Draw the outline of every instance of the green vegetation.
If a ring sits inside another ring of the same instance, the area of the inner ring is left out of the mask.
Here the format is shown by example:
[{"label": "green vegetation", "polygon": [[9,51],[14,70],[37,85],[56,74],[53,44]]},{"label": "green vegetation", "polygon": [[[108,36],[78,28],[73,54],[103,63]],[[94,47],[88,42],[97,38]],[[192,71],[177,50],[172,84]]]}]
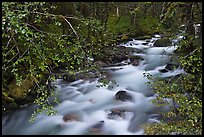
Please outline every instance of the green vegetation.
[{"label": "green vegetation", "polygon": [[[33,114],[32,120],[34,120],[35,115],[44,111],[49,115],[53,115],[56,113],[49,101],[49,97],[54,96],[56,105],[58,102],[54,89],[49,82],[55,79],[55,74],[61,70],[73,76],[77,72],[86,72],[89,70],[98,70],[95,61],[102,61],[112,56],[110,52],[113,50],[113,53],[117,52],[116,45],[118,38],[122,41],[132,37],[136,38],[148,37],[152,34],[159,33],[170,38],[175,36],[179,31],[179,27],[184,24],[186,29],[183,33],[185,39],[181,40],[176,51],[175,57],[178,57],[180,65],[188,74],[184,74],[171,78],[163,80],[148,76],[152,81],[151,85],[155,91],[160,96],[152,102],[157,102],[166,98],[170,98],[176,102],[180,107],[174,108],[170,112],[163,114],[163,122],[159,124],[144,126],[147,134],[169,134],[172,132],[179,132],[182,134],[201,134],[202,128],[202,30],[196,33],[193,25],[199,23],[202,29],[202,3],[200,2],[128,2],[124,3],[116,2],[71,2],[67,3],[57,2],[3,2],[2,5],[2,112],[16,109],[22,105],[33,102],[39,106]],[[110,82],[102,76],[101,80],[102,86]]]},{"label": "green vegetation", "polygon": [[[159,96],[152,101],[158,105],[164,105],[169,103],[167,102],[163,104],[159,104],[156,102],[160,102],[166,98],[170,98],[180,106],[177,108],[173,104],[172,110],[167,113],[163,113],[163,119],[162,123],[153,125],[154,126],[148,125],[144,126],[147,134],[169,134],[172,132],[176,132],[180,134],[189,135],[193,135],[202,134],[202,43],[202,32],[198,33],[200,34],[196,36],[192,28],[191,30],[193,24],[187,24],[187,30],[185,34],[186,39],[180,40],[179,47],[176,51],[177,54],[173,56],[178,56],[180,65],[188,74],[180,74],[182,75],[172,77],[168,79],[163,80],[155,78],[149,75],[146,76],[153,81],[150,84]],[[178,7],[181,4],[187,13],[189,9],[193,13],[197,13],[197,9],[193,9],[192,7],[201,5],[201,3],[176,3]],[[199,22],[202,18],[194,18],[193,22]],[[201,13],[194,15],[196,17],[200,16]],[[192,19],[193,14],[187,18]],[[172,14],[173,11],[166,14]],[[175,3],[171,5],[175,6]],[[182,14],[186,14],[183,11]],[[174,9],[179,10],[181,9]]]},{"label": "green vegetation", "polygon": [[130,18],[129,16],[124,16],[118,17],[114,16],[110,16],[108,19],[108,30],[113,33],[116,34],[124,34],[128,32],[128,30],[132,29],[134,27],[131,25]]}]

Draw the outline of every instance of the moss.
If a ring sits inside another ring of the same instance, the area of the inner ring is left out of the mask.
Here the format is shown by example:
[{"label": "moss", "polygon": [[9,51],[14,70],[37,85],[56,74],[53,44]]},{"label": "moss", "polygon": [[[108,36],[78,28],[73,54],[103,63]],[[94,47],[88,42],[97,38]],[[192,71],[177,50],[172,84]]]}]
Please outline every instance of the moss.
[{"label": "moss", "polygon": [[168,46],[171,46],[172,45],[170,39],[166,37],[164,38],[162,38],[155,41],[154,46],[157,47],[161,47],[166,46],[164,47]]},{"label": "moss", "polygon": [[9,89],[8,95],[15,99],[15,100],[22,99],[26,97],[29,91],[34,84],[34,82],[35,78],[33,77],[28,77],[28,78],[22,81],[20,86],[17,85],[15,80],[14,80],[10,83],[8,87]]}]

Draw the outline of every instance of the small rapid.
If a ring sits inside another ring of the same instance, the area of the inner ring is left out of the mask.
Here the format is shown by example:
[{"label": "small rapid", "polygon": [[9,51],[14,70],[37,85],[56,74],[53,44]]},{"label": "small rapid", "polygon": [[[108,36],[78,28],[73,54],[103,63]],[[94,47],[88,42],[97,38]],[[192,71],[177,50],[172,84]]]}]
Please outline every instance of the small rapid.
[{"label": "small rapid", "polygon": [[[157,107],[149,101],[153,99],[157,96],[152,89],[144,83],[149,82],[149,78],[144,77],[144,72],[162,78],[166,78],[180,74],[185,73],[183,69],[179,68],[162,74],[159,70],[164,69],[167,64],[171,61],[171,57],[177,46],[161,47],[154,47],[153,45],[156,40],[161,38],[160,35],[155,35],[153,38],[144,40],[134,40],[118,45],[130,48],[137,49],[138,52],[131,53],[134,56],[138,56],[142,58],[136,67],[131,64],[102,68],[110,74],[110,79],[115,81],[117,84],[111,83],[109,84],[112,86],[98,87],[98,78],[91,80],[82,80],[82,79],[69,83],[65,83],[62,79],[58,79],[51,84],[56,85],[56,91],[59,94],[60,104],[53,107],[58,111],[57,115],[52,116],[48,116],[45,114],[38,114],[35,121],[32,123],[28,121],[35,107],[33,104],[2,116],[2,134],[35,135],[114,135],[145,135],[144,130],[140,125],[144,123],[156,123],[160,122],[158,118],[158,112],[166,112],[171,108],[172,102],[169,106]],[[116,100],[116,94],[120,91],[128,94],[129,100],[121,101]],[[178,41],[178,39],[172,40],[172,44]]]}]

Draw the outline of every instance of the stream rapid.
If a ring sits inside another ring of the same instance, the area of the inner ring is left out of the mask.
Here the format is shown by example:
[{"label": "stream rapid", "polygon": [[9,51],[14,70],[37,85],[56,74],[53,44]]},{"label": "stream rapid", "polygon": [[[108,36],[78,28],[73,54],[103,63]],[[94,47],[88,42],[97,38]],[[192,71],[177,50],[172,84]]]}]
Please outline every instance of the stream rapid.
[{"label": "stream rapid", "polygon": [[[156,35],[150,39],[142,40],[133,40],[117,45],[135,49],[135,52],[132,53],[133,56],[139,56],[142,58],[137,66],[133,66],[132,64],[128,63],[130,60],[123,61],[121,66],[107,67],[102,68],[111,75],[111,80],[115,80],[116,84],[110,83],[111,86],[97,87],[98,83],[98,79],[90,80],[82,80],[82,79],[69,83],[64,82],[62,79],[58,79],[52,83],[56,86],[56,92],[58,92],[60,99],[60,104],[53,107],[58,111],[57,115],[52,116],[48,116],[45,114],[38,114],[34,122],[28,122],[35,107],[34,105],[30,105],[24,108],[2,115],[2,134],[7,135],[9,134],[28,135],[95,135],[145,135],[144,130],[140,125],[144,123],[156,123],[160,122],[158,112],[168,112],[173,102],[169,99],[170,104],[168,106],[156,107],[150,100],[154,99],[156,95],[152,89],[144,83],[149,82],[149,80],[143,75],[146,73],[162,78],[166,78],[177,75],[181,73],[185,73],[183,69],[179,68],[163,73],[158,70],[163,69],[170,61],[174,50],[178,47],[174,44],[182,37],[172,40],[172,46],[166,47],[154,47],[153,45],[156,40],[161,38],[160,35]],[[131,96],[131,100],[123,101],[119,101],[115,99],[115,94],[119,91],[125,91]]]}]

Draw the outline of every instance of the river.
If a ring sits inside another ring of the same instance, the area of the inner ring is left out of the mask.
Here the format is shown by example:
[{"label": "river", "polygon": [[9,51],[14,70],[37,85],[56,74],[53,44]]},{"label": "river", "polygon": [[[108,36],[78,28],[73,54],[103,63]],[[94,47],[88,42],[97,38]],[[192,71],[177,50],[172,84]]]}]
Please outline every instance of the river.
[{"label": "river", "polygon": [[[140,60],[138,65],[136,66],[126,63],[130,60],[123,61],[124,65],[112,67],[104,67],[103,69],[107,71],[111,75],[111,79],[116,81],[117,85],[112,83],[112,86],[101,87],[97,87],[98,83],[97,78],[93,80],[78,80],[71,83],[66,83],[61,78],[52,83],[56,86],[56,90],[59,94],[61,102],[60,105],[56,105],[55,108],[58,112],[57,115],[52,116],[48,116],[44,114],[38,114],[35,121],[32,124],[29,120],[34,108],[33,104],[2,116],[2,134],[6,135],[10,134],[27,135],[47,135],[45,134],[54,135],[144,135],[144,129],[140,127],[141,124],[146,123],[156,123],[160,122],[158,112],[167,112],[172,104],[171,100],[169,98],[170,106],[157,107],[149,101],[156,97],[156,95],[152,89],[144,83],[150,81],[143,75],[146,73],[162,78],[174,76],[181,73],[185,73],[183,69],[179,68],[163,73],[158,70],[164,69],[167,64],[171,61],[171,57],[177,46],[161,47],[153,47],[155,40],[160,39],[160,35],[156,35],[150,39],[142,40],[135,40],[135,39],[119,45],[136,49],[137,52],[131,53],[136,56],[140,56],[144,60]],[[115,95],[118,91],[122,91],[127,94],[130,98],[124,101],[116,100]],[[172,40],[172,44],[175,44],[181,37],[176,38],[178,39]]]}]

